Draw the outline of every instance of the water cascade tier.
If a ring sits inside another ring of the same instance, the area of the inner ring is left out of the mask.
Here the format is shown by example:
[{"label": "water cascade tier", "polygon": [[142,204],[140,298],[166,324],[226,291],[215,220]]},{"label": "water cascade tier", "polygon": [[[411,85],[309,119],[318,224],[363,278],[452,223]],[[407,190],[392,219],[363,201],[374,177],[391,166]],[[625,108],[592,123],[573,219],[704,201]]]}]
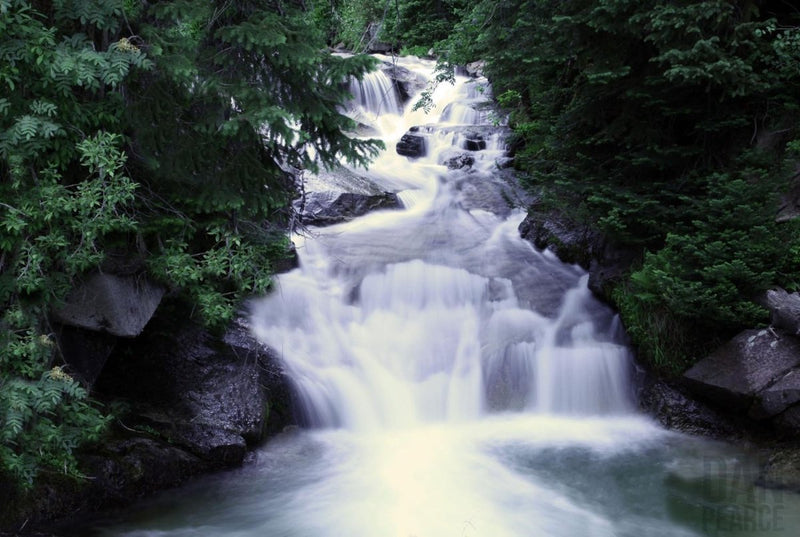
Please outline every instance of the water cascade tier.
[{"label": "water cascade tier", "polygon": [[[256,537],[438,537],[788,535],[797,527],[798,499],[786,493],[770,495],[753,486],[755,463],[734,449],[665,431],[635,412],[631,353],[616,314],[589,293],[586,273],[521,240],[517,229],[530,200],[508,169],[503,120],[490,106],[487,80],[461,77],[434,90],[431,112],[400,106],[390,80],[380,71],[350,86],[354,99],[345,112],[358,120],[359,132],[382,137],[387,148],[368,170],[348,170],[348,178],[363,177],[372,190],[394,193],[403,208],[380,210],[329,227],[309,227],[294,235],[300,267],[278,277],[274,292],[251,303],[251,327],[260,340],[280,353],[295,390],[295,405],[302,427],[271,440],[244,469],[206,479],[147,504],[121,521],[92,528],[96,535],[140,537]],[[433,63],[413,58],[385,58],[422,77],[433,78]],[[415,156],[400,156],[395,147],[405,137],[417,145]],[[748,512],[757,518],[754,531],[743,525]],[[322,175],[309,182],[315,188],[325,187]],[[771,532],[759,533],[759,522]]]}]

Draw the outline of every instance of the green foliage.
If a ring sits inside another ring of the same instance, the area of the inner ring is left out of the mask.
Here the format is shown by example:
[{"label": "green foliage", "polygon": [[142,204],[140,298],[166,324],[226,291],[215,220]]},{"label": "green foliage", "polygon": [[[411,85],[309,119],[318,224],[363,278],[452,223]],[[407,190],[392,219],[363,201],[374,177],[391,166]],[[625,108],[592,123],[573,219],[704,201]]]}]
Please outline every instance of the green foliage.
[{"label": "green foliage", "polygon": [[222,327],[231,318],[243,296],[264,292],[270,284],[271,264],[285,256],[288,246],[285,230],[295,186],[289,168],[328,166],[342,159],[365,165],[380,147],[376,141],[352,140],[343,134],[353,123],[336,110],[349,98],[346,81],[361,76],[374,65],[369,57],[337,58],[323,52],[323,43],[299,2],[215,2],[179,0],[149,4],[122,0],[63,0],[50,3],[0,0],[0,191],[0,421],[0,475],[29,486],[41,470],[80,475],[73,454],[79,445],[98,438],[108,420],[64,368],[48,322],[48,313],[84,275],[99,268],[110,250],[144,261],[149,275],[191,302],[194,312],[210,327]]},{"label": "green foliage", "polygon": [[595,223],[615,244],[647,252],[640,267],[614,296],[633,338],[644,357],[665,368],[681,368],[701,353],[701,342],[764,321],[764,311],[752,301],[758,293],[774,285],[793,286],[798,280],[797,249],[800,244],[794,224],[775,224],[776,194],[787,190],[793,164],[783,167],[797,137],[800,48],[800,12],[783,2],[703,0],[640,2],[629,0],[508,0],[477,3],[462,19],[453,35],[439,46],[450,65],[483,58],[500,104],[508,111],[515,134],[516,164],[547,202],[580,221]]}]

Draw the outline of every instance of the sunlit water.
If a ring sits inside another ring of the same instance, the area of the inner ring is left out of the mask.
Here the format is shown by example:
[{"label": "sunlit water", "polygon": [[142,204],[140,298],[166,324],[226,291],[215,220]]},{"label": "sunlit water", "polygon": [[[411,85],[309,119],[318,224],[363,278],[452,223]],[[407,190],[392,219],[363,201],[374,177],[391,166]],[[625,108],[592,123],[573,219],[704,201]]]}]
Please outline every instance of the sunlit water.
[{"label": "sunlit water", "polygon": [[[588,292],[585,273],[531,247],[516,232],[524,212],[512,206],[513,190],[501,179],[495,163],[504,153],[501,135],[486,131],[486,149],[472,154],[476,162],[470,169],[447,170],[444,160],[460,153],[468,133],[457,124],[487,124],[496,120],[478,104],[489,89],[485,81],[460,79],[435,91],[436,108],[428,115],[385,103],[392,86],[378,74],[351,88],[356,95],[351,112],[383,135],[389,148],[370,169],[371,180],[399,195],[406,208],[374,213],[347,223],[294,236],[302,266],[280,277],[276,292],[252,305],[254,334],[281,353],[297,393],[298,409],[305,426],[272,439],[244,469],[204,479],[151,501],[118,520],[97,523],[81,532],[117,536],[209,536],[364,537],[793,535],[799,521],[797,496],[753,487],[758,458],[733,448],[665,431],[635,412],[630,356],[617,318]],[[414,161],[394,154],[394,144],[412,124],[439,124],[443,129],[426,129],[428,155]],[[430,76],[432,65],[408,58],[403,64]]]}]

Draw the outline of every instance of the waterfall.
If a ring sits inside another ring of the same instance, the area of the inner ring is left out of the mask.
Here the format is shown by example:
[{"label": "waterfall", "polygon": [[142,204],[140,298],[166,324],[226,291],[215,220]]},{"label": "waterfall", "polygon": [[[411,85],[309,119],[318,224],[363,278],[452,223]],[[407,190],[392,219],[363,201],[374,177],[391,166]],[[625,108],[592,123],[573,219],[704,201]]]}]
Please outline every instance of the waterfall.
[{"label": "waterfall", "polygon": [[[74,534],[110,537],[260,537],[268,534],[289,537],[517,537],[521,536],[696,537],[703,535],[795,535],[800,519],[800,496],[781,490],[771,496],[752,485],[760,465],[731,448],[665,431],[634,411],[629,396],[630,358],[618,317],[590,294],[587,273],[520,239],[518,229],[527,202],[508,173],[495,164],[504,155],[502,131],[488,115],[475,115],[452,104],[483,112],[486,82],[457,77],[456,84],[439,86],[430,116],[411,110],[381,115],[374,124],[388,147],[367,172],[347,173],[396,193],[405,206],[402,210],[377,211],[334,226],[310,229],[293,237],[301,266],[278,277],[273,293],[252,303],[251,325],[256,336],[281,354],[306,423],[269,439],[242,469],[213,476],[168,493],[112,525],[101,520],[99,532],[80,531]],[[427,137],[428,154],[411,159],[395,154],[394,145],[411,126],[415,135]],[[764,531],[726,531],[757,521],[785,521]],[[433,64],[403,57],[402,66],[432,76]]]},{"label": "waterfall", "polygon": [[[503,200],[504,187],[498,186],[495,159],[505,154],[504,130],[489,123],[487,92],[475,90],[488,85],[458,77],[455,85],[439,87],[435,96],[437,120],[414,129],[427,139],[428,155],[414,160],[393,153],[398,136],[422,118],[413,110],[402,116],[392,107],[393,87],[387,77],[378,70],[351,87],[359,107],[372,113],[396,115],[401,127],[383,130],[388,150],[377,159],[369,178],[388,186],[403,185],[398,192],[406,210],[371,214],[349,223],[313,230],[309,237],[295,236],[301,267],[278,278],[277,291],[252,306],[255,335],[282,354],[309,424],[318,427],[341,427],[357,430],[406,427],[427,423],[474,421],[499,410],[540,414],[593,415],[622,414],[631,411],[628,382],[629,352],[612,328],[614,315],[591,296],[584,273],[534,249],[515,232],[522,213]],[[450,170],[443,164],[454,156],[470,160],[469,169]]]},{"label": "waterfall", "polygon": [[366,114],[374,116],[385,114],[399,115],[402,113],[392,81],[381,71],[374,71],[365,75],[361,80],[353,79],[350,83],[349,90],[353,98],[350,108],[357,107]]}]

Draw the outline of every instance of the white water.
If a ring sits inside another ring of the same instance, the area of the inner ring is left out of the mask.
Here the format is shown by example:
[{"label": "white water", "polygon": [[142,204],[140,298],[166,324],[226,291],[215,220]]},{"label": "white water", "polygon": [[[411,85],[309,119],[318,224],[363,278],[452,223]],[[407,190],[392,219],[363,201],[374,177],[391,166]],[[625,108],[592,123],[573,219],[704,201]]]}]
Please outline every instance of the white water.
[{"label": "white water", "polygon": [[[503,153],[500,136],[488,136],[487,149],[474,153],[475,163],[470,170],[447,170],[443,160],[462,152],[463,129],[427,129],[429,156],[413,161],[395,154],[394,144],[410,125],[488,120],[487,114],[475,112],[476,84],[459,77],[455,86],[442,85],[434,96],[437,106],[431,115],[384,113],[386,89],[375,76],[357,99],[361,117],[372,116],[389,147],[370,170],[370,178],[389,190],[398,190],[406,209],[380,212],[295,237],[301,267],[280,277],[275,293],[253,304],[252,325],[257,336],[281,353],[294,384],[307,429],[290,432],[266,444],[255,464],[164,497],[123,523],[100,528],[100,534],[137,536],[436,537],[504,536],[789,535],[794,524],[787,508],[782,524],[766,521],[755,531],[735,525],[741,505],[751,503],[752,480],[739,480],[748,462],[733,450],[664,431],[635,413],[630,378],[632,362],[616,317],[588,293],[586,274],[519,239],[517,227],[524,213],[507,205],[510,195],[493,164]],[[773,517],[788,497],[763,494],[758,501]],[[430,73],[432,65],[406,59],[407,67]]]}]

